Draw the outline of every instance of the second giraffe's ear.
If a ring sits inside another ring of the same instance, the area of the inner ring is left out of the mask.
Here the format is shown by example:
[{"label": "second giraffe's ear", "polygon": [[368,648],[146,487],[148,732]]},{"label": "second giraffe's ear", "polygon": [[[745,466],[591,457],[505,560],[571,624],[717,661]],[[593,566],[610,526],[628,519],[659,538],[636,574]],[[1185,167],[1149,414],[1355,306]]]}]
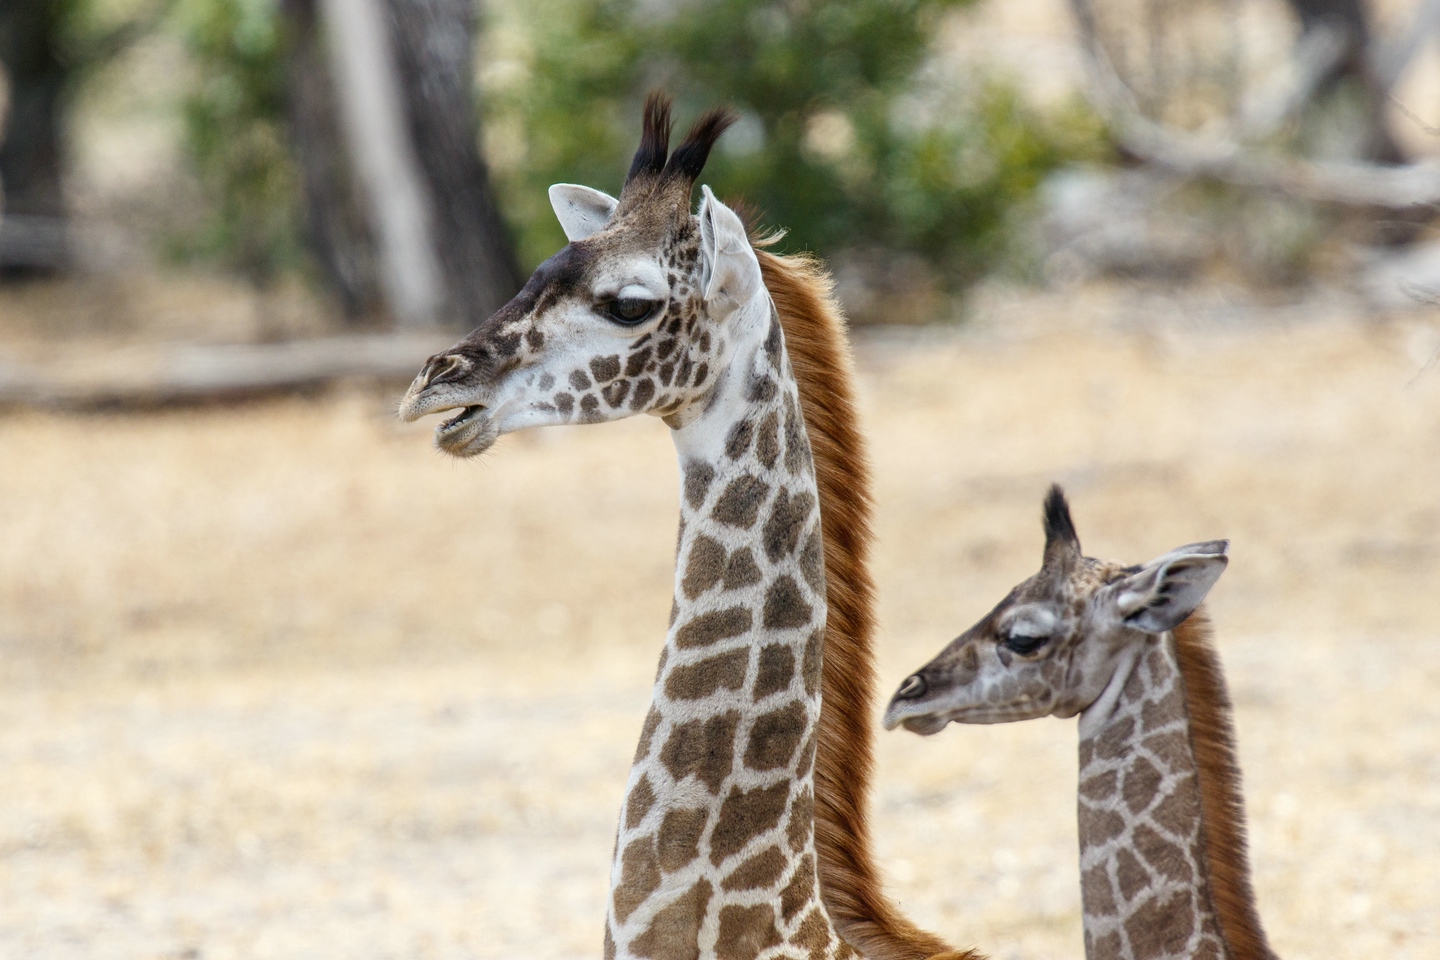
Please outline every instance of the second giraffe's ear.
[{"label": "second giraffe's ear", "polygon": [[702,283],[706,305],[723,304],[733,309],[748,302],[758,294],[763,284],[758,260],[749,241],[744,223],[734,211],[716,199],[708,186],[702,186],[703,197],[698,215],[701,233]]},{"label": "second giraffe's ear", "polygon": [[574,184],[555,184],[550,187],[548,193],[554,211],[569,241],[581,240],[603,229],[613,214],[618,201],[604,192],[586,186]]},{"label": "second giraffe's ear", "polygon": [[1229,541],[1219,540],[1187,545],[1155,559],[1134,573],[1110,587],[1116,614],[1129,626],[1150,633],[1162,633],[1172,630],[1187,618],[1203,601],[1228,564],[1226,553]]}]

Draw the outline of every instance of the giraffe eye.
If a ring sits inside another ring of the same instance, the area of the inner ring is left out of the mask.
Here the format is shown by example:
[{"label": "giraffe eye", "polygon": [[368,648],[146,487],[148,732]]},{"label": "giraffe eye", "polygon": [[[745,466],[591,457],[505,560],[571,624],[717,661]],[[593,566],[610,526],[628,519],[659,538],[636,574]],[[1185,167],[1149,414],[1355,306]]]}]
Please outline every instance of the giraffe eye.
[{"label": "giraffe eye", "polygon": [[1002,643],[1006,648],[1017,654],[1024,655],[1036,652],[1050,640],[1051,636],[1032,636],[1020,634],[1012,634]]},{"label": "giraffe eye", "polygon": [[637,325],[651,316],[657,306],[657,301],[642,298],[622,297],[608,301],[604,306],[604,312],[608,318],[617,323],[628,326]]}]

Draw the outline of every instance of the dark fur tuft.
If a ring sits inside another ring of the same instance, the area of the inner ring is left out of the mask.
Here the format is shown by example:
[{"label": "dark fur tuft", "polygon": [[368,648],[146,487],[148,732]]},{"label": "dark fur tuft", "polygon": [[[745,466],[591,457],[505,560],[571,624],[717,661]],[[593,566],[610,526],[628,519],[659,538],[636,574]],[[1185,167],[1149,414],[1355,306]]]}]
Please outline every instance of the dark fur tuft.
[{"label": "dark fur tuft", "polygon": [[673,124],[671,117],[671,97],[656,89],[648,95],[645,103],[642,138],[625,181],[627,186],[638,177],[657,176],[666,170],[666,162],[669,151],[669,143]]},{"label": "dark fur tuft", "polygon": [[1080,553],[1080,546],[1078,536],[1074,527],[1067,501],[1063,490],[1059,484],[1052,484],[1047,492],[1043,509],[1043,524],[1046,537],[1047,554],[1052,543],[1069,543],[1074,545],[1074,553]]},{"label": "dark fur tuft", "polygon": [[709,110],[696,121],[664,167],[663,179],[682,178],[692,184],[696,181],[705,165],[712,147],[721,135],[738,120],[738,115],[727,106]]}]

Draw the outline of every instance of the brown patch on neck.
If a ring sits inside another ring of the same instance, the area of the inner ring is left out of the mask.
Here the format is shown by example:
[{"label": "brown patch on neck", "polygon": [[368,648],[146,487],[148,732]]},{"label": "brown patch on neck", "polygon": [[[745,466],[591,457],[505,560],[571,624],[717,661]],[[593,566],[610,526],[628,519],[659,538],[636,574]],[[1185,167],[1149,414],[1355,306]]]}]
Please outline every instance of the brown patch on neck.
[{"label": "brown patch on neck", "polygon": [[1258,915],[1250,875],[1240,771],[1237,763],[1231,703],[1219,659],[1211,641],[1212,632],[1208,616],[1202,606],[1174,631],[1178,665],[1182,680],[1201,795],[1203,821],[1201,834],[1213,904],[1231,960],[1275,960]]},{"label": "brown patch on neck", "polygon": [[875,624],[874,587],[868,570],[872,504],[870,474],[856,412],[853,362],[843,320],[831,294],[831,281],[818,261],[804,256],[783,257],[767,252],[759,240],[756,251],[764,283],[776,307],[798,389],[813,455],[821,508],[828,612],[822,672],[822,701],[815,766],[815,829],[822,897],[839,934],[871,960],[917,960],[943,953],[958,960],[982,960],[977,953],[953,952],[941,939],[913,925],[884,895],[871,849],[867,816],[872,767],[873,693],[876,683],[872,647]]}]

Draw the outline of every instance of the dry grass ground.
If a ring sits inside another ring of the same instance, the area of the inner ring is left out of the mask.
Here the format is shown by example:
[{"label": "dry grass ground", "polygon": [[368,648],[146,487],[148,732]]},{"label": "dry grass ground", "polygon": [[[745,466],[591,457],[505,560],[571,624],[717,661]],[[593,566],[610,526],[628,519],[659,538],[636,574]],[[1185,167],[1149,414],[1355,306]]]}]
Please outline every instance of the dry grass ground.
[{"label": "dry grass ground", "polygon": [[[426,432],[389,419],[390,394],[362,390],[237,408],[82,418],[10,412],[0,425],[0,956],[35,958],[596,958],[615,817],[666,619],[675,508],[675,468],[664,428],[647,421],[512,437],[482,463],[453,463],[432,452]],[[862,348],[865,410],[878,478],[884,693],[1039,562],[1039,497],[1052,477],[1067,483],[1088,551],[1136,562],[1190,539],[1231,536],[1234,558],[1212,605],[1237,707],[1261,908],[1281,957],[1433,958],[1440,950],[1440,369],[1411,381],[1440,337],[1424,316],[1362,319],[1319,299],[1303,311],[1240,310],[1092,290],[1082,295],[987,299],[971,329],[868,341]],[[935,739],[882,734],[876,828],[894,894],[925,924],[1001,958],[1080,958],[1072,723],[1045,721],[1004,728],[951,728]]]}]

